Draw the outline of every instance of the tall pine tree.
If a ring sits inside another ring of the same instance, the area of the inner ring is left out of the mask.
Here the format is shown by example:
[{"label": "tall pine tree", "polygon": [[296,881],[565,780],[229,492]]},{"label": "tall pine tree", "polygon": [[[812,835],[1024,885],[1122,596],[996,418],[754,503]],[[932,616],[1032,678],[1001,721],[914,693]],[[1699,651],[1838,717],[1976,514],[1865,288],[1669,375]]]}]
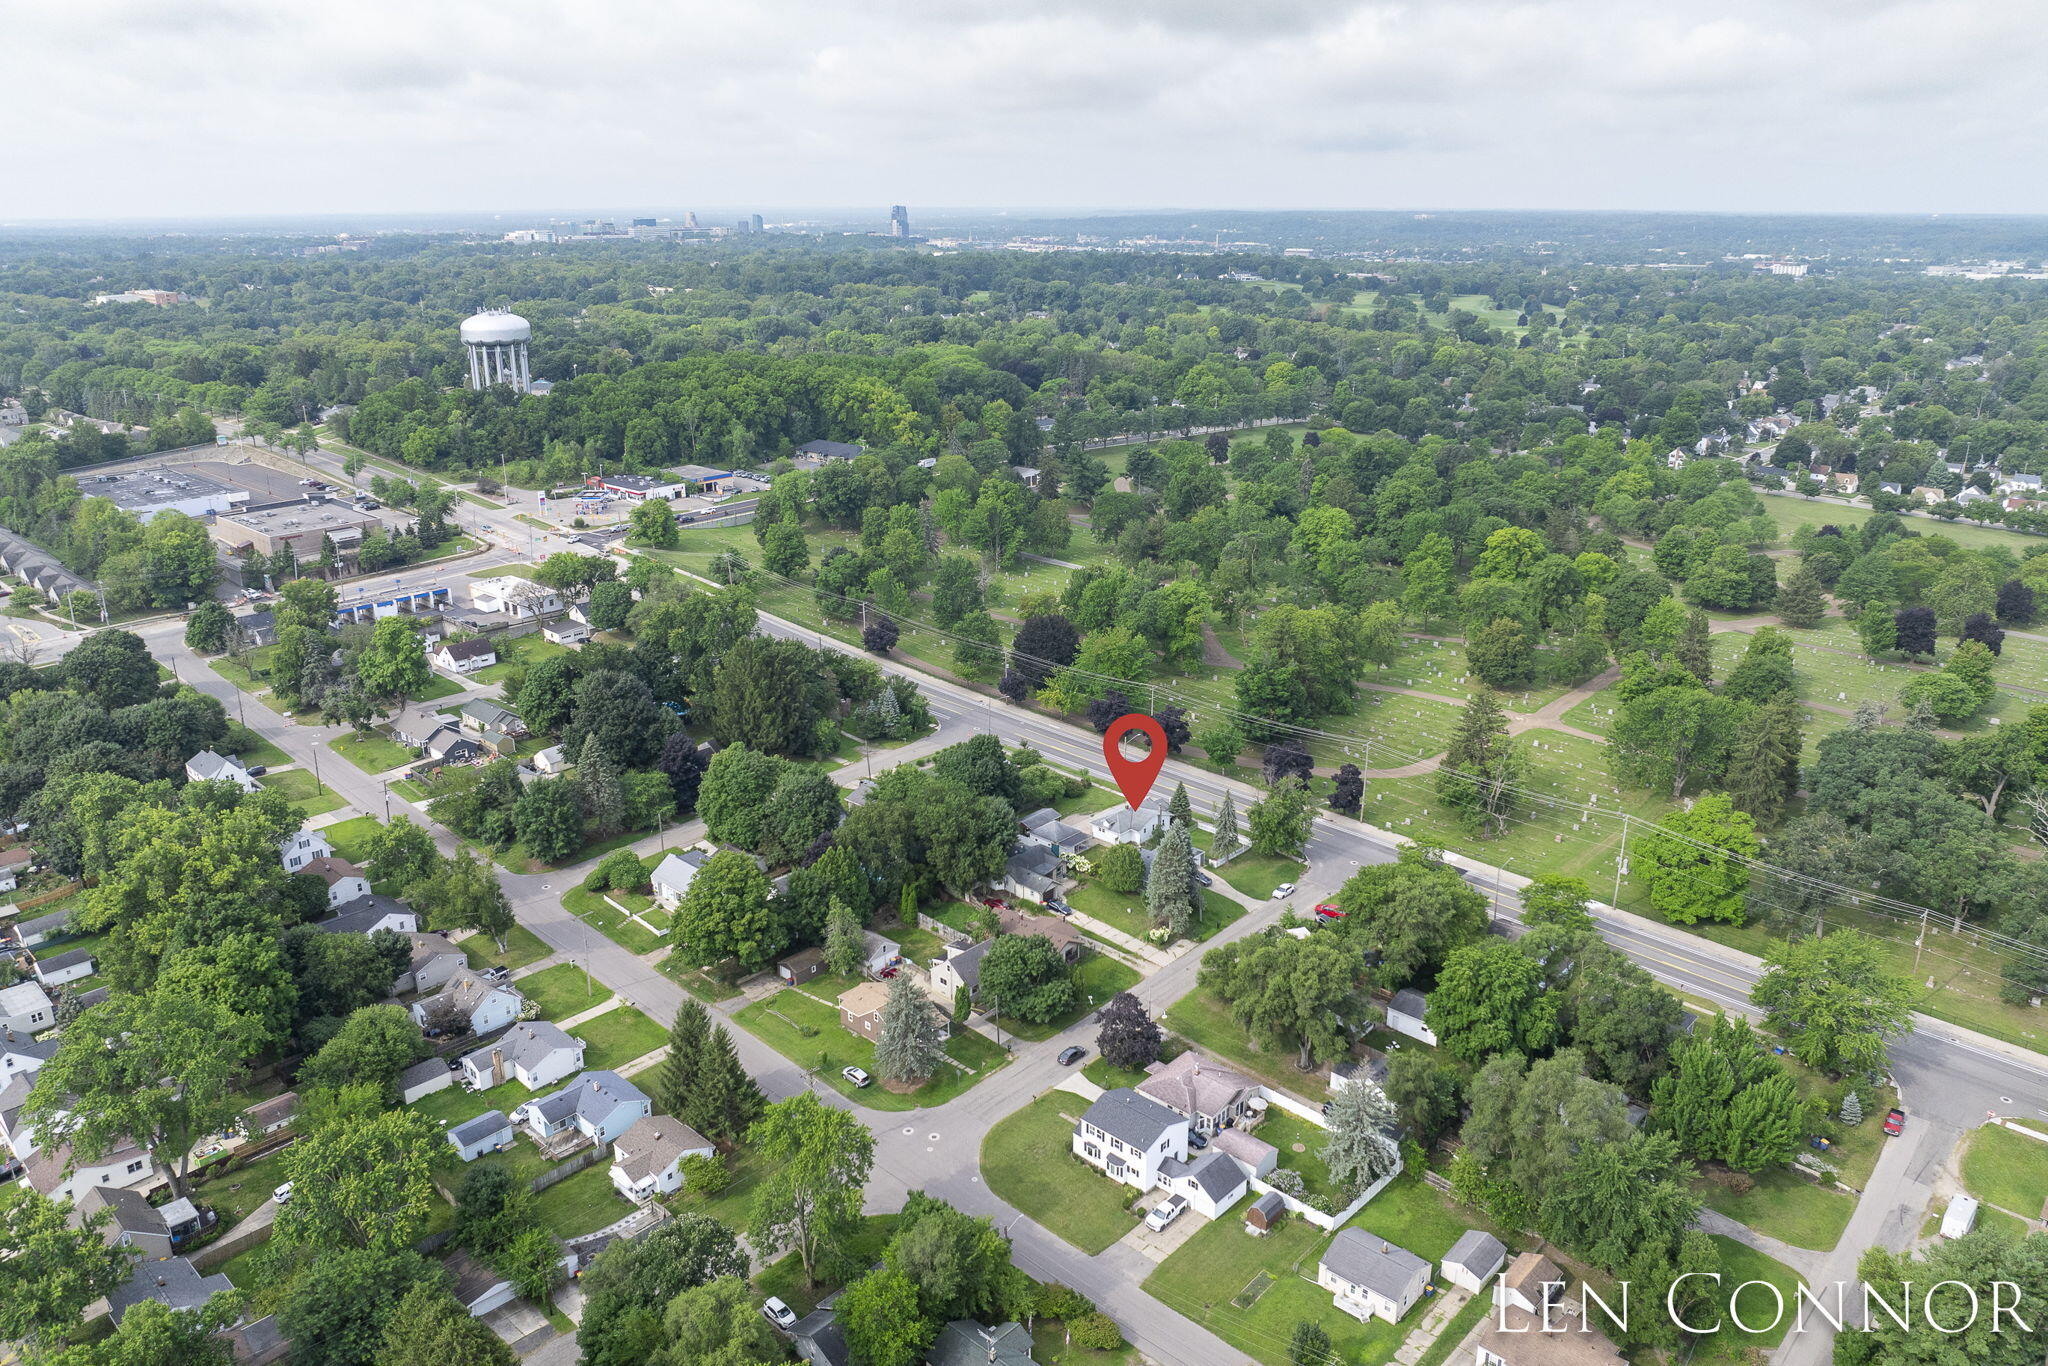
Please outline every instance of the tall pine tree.
[{"label": "tall pine tree", "polygon": [[700,1056],[700,1062],[693,1089],[675,1115],[700,1133],[728,1147],[738,1140],[766,1108],[758,1087],[740,1064],[730,1037],[722,1026],[710,1025]]},{"label": "tall pine tree", "polygon": [[671,1026],[667,1055],[654,1073],[651,1098],[658,1112],[680,1118],[697,1086],[707,1037],[711,1026],[704,1006],[693,999],[684,999]]},{"label": "tall pine tree", "polygon": [[1504,832],[1518,802],[1513,786],[1527,773],[1527,759],[1508,736],[1506,717],[1492,689],[1479,688],[1462,713],[1442,766],[1435,777],[1438,795],[1458,812],[1480,834],[1491,836]]},{"label": "tall pine tree", "polygon": [[920,1085],[942,1062],[942,1040],[934,1007],[907,971],[893,979],[883,1009],[875,1052],[877,1067],[886,1079]]},{"label": "tall pine tree", "polygon": [[1154,924],[1165,929],[1169,943],[1190,933],[1197,913],[1196,886],[1193,880],[1193,851],[1187,826],[1176,822],[1171,825],[1154,852],[1154,857],[1147,883],[1147,907]]},{"label": "tall pine tree", "polygon": [[1802,562],[1779,589],[1776,597],[1775,610],[1785,624],[1793,628],[1809,629],[1819,625],[1825,613],[1825,598],[1822,584],[1811,568]]},{"label": "tall pine tree", "polygon": [[1216,813],[1214,834],[1211,846],[1212,855],[1218,859],[1226,858],[1244,843],[1233,793],[1226,789]]},{"label": "tall pine tree", "polygon": [[1703,683],[1712,682],[1712,650],[1709,620],[1703,611],[1695,608],[1688,615],[1673,649],[1673,656],[1679,664]]},{"label": "tall pine tree", "polygon": [[860,972],[865,956],[865,940],[861,919],[845,903],[835,896],[828,903],[824,948],[824,958],[831,971],[842,976],[854,976]]},{"label": "tall pine tree", "polygon": [[607,838],[625,829],[626,805],[622,783],[617,766],[611,755],[599,742],[599,737],[594,733],[585,739],[578,756],[576,779],[585,810],[592,821],[600,838]]},{"label": "tall pine tree", "polygon": [[1169,818],[1185,827],[1191,827],[1193,819],[1191,803],[1184,784],[1177,782],[1168,806]]}]

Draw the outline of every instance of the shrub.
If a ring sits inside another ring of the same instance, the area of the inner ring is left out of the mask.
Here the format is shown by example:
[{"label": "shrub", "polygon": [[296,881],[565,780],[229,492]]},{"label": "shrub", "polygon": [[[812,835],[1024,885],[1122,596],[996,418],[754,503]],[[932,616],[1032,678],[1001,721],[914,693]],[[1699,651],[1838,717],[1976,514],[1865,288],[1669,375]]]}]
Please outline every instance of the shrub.
[{"label": "shrub", "polygon": [[687,1192],[708,1197],[716,1195],[728,1187],[734,1178],[731,1169],[718,1157],[698,1154],[684,1158],[681,1166]]},{"label": "shrub", "polygon": [[1307,1200],[1305,1179],[1299,1172],[1292,1169],[1276,1168],[1266,1179],[1268,1185],[1274,1189],[1297,1199]]},{"label": "shrub", "polygon": [[1098,1351],[1116,1350],[1126,1345],[1118,1326],[1106,1315],[1099,1312],[1092,1312],[1067,1322],[1069,1338],[1075,1346]]},{"label": "shrub", "polygon": [[1036,1311],[1042,1317],[1066,1321],[1072,1321],[1094,1312],[1093,1302],[1079,1292],[1059,1282],[1046,1282],[1040,1286],[1037,1298]]}]

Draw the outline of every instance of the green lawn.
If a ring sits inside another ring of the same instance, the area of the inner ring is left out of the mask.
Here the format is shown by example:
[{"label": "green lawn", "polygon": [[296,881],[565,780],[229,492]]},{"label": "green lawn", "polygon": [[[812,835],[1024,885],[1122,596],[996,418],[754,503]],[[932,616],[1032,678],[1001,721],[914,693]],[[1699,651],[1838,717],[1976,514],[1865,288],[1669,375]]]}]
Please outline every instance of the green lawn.
[{"label": "green lawn", "polygon": [[292,1150],[288,1147],[216,1178],[209,1175],[216,1168],[202,1168],[195,1172],[195,1199],[216,1209],[224,1222],[232,1223],[245,1218],[271,1197],[273,1190],[287,1179],[284,1171],[285,1157]]},{"label": "green lawn", "polygon": [[1520,1242],[1513,1233],[1492,1223],[1483,1214],[1435,1191],[1418,1173],[1404,1172],[1350,1220],[1347,1226],[1365,1229],[1434,1263],[1440,1260],[1466,1231],[1477,1228],[1493,1233],[1514,1253]]},{"label": "green lawn", "polygon": [[[988,1038],[964,1028],[946,1041],[945,1053],[967,1069],[945,1066],[913,1092],[890,1091],[880,1080],[872,1042],[841,1027],[836,1007],[791,988],[737,1011],[736,1021],[804,1069],[815,1069],[820,1080],[863,1106],[877,1110],[901,1111],[941,1104],[960,1094],[1008,1061],[1008,1054]],[[877,1079],[868,1087],[856,1088],[840,1074],[849,1065],[860,1067]]]},{"label": "green lawn", "polygon": [[412,763],[416,757],[410,750],[383,736],[373,734],[353,734],[331,741],[329,748],[366,773],[377,774]]},{"label": "green lawn", "polygon": [[1750,1192],[1737,1194],[1723,1177],[1703,1177],[1697,1185],[1708,1206],[1765,1235],[1793,1246],[1819,1251],[1832,1250],[1845,1229],[1856,1203],[1854,1197],[1821,1187],[1781,1167],[1758,1174]]},{"label": "green lawn", "polygon": [[667,1037],[666,1031],[638,1010],[629,1006],[621,1005],[567,1031],[586,1043],[585,1067],[589,1069],[616,1069],[662,1047]]},{"label": "green lawn", "polygon": [[344,806],[343,799],[331,789],[319,784],[311,770],[293,768],[262,777],[257,781],[266,789],[281,792],[296,810],[309,817],[320,815]]},{"label": "green lawn", "polygon": [[543,659],[572,652],[569,647],[548,641],[537,632],[529,635],[510,638],[499,638],[496,642],[498,662],[468,676],[474,683],[501,683],[515,672],[522,672]]},{"label": "green lawn", "polygon": [[1273,1145],[1278,1150],[1278,1166],[1292,1169],[1302,1174],[1310,1203],[1340,1210],[1344,1203],[1319,1152],[1329,1139],[1326,1130],[1276,1106],[1270,1106],[1253,1130],[1255,1136]]},{"label": "green lawn", "polygon": [[324,827],[318,832],[329,844],[337,855],[361,867],[367,867],[367,841],[372,834],[381,828],[383,823],[375,817],[364,815],[352,817]]},{"label": "green lawn", "polygon": [[241,747],[236,754],[245,766],[265,766],[273,768],[289,765],[295,762],[289,754],[274,744],[257,736],[253,743]]},{"label": "green lawn", "polygon": [[538,1006],[541,1018],[556,1021],[584,1012],[610,1000],[614,994],[611,989],[588,974],[583,966],[575,963],[563,963],[512,982],[513,987]]},{"label": "green lawn", "polygon": [[1960,1165],[1965,1188],[1982,1201],[2027,1218],[2039,1218],[2048,1199],[2048,1145],[2000,1126],[1986,1125],[1969,1134]]},{"label": "green lawn", "polygon": [[1283,883],[1298,881],[1306,868],[1301,862],[1276,855],[1263,855],[1247,852],[1213,870],[1212,875],[1220,876],[1242,894],[1259,899],[1270,898],[1275,889]]},{"label": "green lawn", "polygon": [[[1723,1286],[1732,1297],[1748,1281],[1768,1281],[1780,1291],[1787,1311],[1775,1326],[1755,1334],[1743,1332],[1727,1318],[1728,1298],[1721,1299],[1722,1330],[1699,1340],[1687,1366],[1705,1366],[1709,1363],[1740,1363],[1757,1359],[1751,1353],[1769,1353],[1780,1344],[1794,1317],[1791,1311],[1799,1278],[1790,1267],[1724,1236],[1714,1235],[1712,1240],[1722,1257]],[[1740,1293],[1738,1308],[1745,1320],[1760,1324],[1770,1323],[1774,1316],[1774,1302],[1768,1292],[1755,1288]]]},{"label": "green lawn", "polygon": [[1335,1308],[1331,1294],[1314,1283],[1317,1262],[1332,1235],[1299,1218],[1288,1218],[1264,1238],[1253,1238],[1243,1231],[1241,1213],[1235,1209],[1197,1231],[1144,1281],[1143,1288],[1154,1298],[1268,1366],[1291,1366],[1287,1345],[1298,1322],[1315,1322],[1329,1335],[1333,1356],[1328,1366],[1378,1366],[1391,1357],[1423,1314],[1420,1306],[1398,1325],[1377,1320],[1362,1322]]},{"label": "green lawn", "polygon": [[506,936],[506,950],[499,952],[495,939],[479,931],[455,942],[467,956],[469,968],[476,969],[497,966],[515,970],[549,956],[552,950],[526,927],[516,924]]},{"label": "green lawn", "polygon": [[1041,1366],[1133,1366],[1143,1360],[1135,1348],[1127,1344],[1116,1351],[1101,1351],[1075,1346],[1067,1342],[1067,1328],[1063,1322],[1039,1318],[1033,1325],[1032,1359]]},{"label": "green lawn", "polygon": [[1087,1165],[1071,1151],[1074,1124],[1089,1106],[1078,1094],[1052,1090],[1004,1119],[990,1130],[981,1148],[981,1174],[991,1192],[1082,1251],[1093,1256],[1115,1243],[1136,1225],[1139,1217],[1131,1208],[1139,1193]]},{"label": "green lawn", "polygon": [[[1127,894],[1113,892],[1102,886],[1097,878],[1091,876],[1082,880],[1067,899],[1077,912],[1107,924],[1129,936],[1147,942],[1152,942],[1153,921],[1146,907],[1143,893]],[[1241,904],[1212,890],[1201,890],[1202,912],[1192,937],[1195,942],[1205,941],[1242,916],[1246,910]]]},{"label": "green lawn", "polygon": [[458,682],[439,674],[432,674],[426,684],[411,696],[413,702],[425,702],[453,696],[469,691],[467,685]]},{"label": "green lawn", "polygon": [[731,999],[740,994],[736,987],[721,980],[702,969],[689,964],[672,952],[658,962],[659,969],[701,1002],[712,1004]]},{"label": "green lawn", "polygon": [[601,894],[584,890],[579,887],[563,893],[562,902],[566,909],[633,954],[638,955],[654,952],[671,941],[666,937],[655,934],[608,903]]},{"label": "green lawn", "polygon": [[1233,1063],[1242,1070],[1284,1090],[1317,1102],[1326,1100],[1330,1094],[1325,1070],[1306,1074],[1297,1069],[1293,1050],[1275,1051],[1260,1048],[1230,1016],[1229,1007],[1208,991],[1198,987],[1173,1004],[1162,1019],[1164,1026],[1205,1050]]},{"label": "green lawn", "polygon": [[1115,995],[1136,985],[1140,979],[1137,972],[1123,963],[1102,953],[1090,953],[1075,968],[1076,993],[1074,1006],[1054,1020],[1043,1023],[1024,1022],[1006,1014],[998,1017],[1001,1029],[1019,1038],[1035,1041],[1050,1038],[1062,1032],[1097,1009]]},{"label": "green lawn", "polygon": [[[409,1108],[445,1128],[453,1127],[493,1109],[509,1114],[512,1109],[534,1095],[520,1082],[513,1080],[496,1087],[473,1093],[456,1083],[414,1102]],[[454,1150],[450,1146],[447,1155],[452,1159]]]},{"label": "green lawn", "polygon": [[558,1238],[566,1239],[597,1231],[627,1216],[636,1208],[617,1194],[609,1175],[609,1164],[600,1161],[541,1192],[533,1198],[533,1208],[541,1223]]}]

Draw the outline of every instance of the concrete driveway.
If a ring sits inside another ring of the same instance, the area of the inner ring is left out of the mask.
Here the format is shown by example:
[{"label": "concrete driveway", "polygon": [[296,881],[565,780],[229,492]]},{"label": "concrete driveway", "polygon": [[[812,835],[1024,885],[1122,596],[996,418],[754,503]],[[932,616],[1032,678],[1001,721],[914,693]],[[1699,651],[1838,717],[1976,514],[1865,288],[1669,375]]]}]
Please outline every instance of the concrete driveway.
[{"label": "concrete driveway", "polygon": [[538,1333],[546,1333],[552,1331],[544,1314],[524,1300],[515,1299],[507,1304],[482,1316],[482,1321],[507,1344],[515,1346]]},{"label": "concrete driveway", "polygon": [[[1162,1262],[1210,1221],[1189,1208],[1162,1231],[1154,1231],[1142,1221],[1120,1240],[1120,1245],[1133,1249],[1153,1263]],[[1147,1210],[1167,1196],[1154,1191],[1144,1201]]]}]

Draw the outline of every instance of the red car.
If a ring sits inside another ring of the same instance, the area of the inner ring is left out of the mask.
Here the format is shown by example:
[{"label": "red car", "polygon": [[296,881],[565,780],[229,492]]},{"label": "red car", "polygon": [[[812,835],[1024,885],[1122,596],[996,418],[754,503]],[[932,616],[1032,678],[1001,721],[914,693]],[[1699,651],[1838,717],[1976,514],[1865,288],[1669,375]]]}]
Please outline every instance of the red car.
[{"label": "red car", "polygon": [[1886,1116],[1883,1122],[1883,1132],[1889,1136],[1899,1136],[1902,1132],[1906,1119],[1904,1111],[1898,1108],[1892,1108]]},{"label": "red car", "polygon": [[1334,903],[1320,903],[1315,906],[1314,911],[1317,917],[1328,920],[1343,918],[1347,913]]}]

